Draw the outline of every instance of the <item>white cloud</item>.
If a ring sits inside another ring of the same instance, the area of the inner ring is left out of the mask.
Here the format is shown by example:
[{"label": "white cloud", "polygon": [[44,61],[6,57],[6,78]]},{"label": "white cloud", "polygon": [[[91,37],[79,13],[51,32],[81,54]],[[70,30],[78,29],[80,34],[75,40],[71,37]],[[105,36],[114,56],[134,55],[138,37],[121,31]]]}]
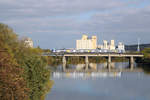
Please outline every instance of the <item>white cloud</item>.
[{"label": "white cloud", "polygon": [[[106,33],[108,34],[104,34],[106,38],[108,35],[114,37],[116,32],[121,35],[120,36],[120,40],[125,34],[123,33],[130,34],[136,34],[134,33],[139,32],[142,34],[147,34],[142,36],[148,37],[146,36],[150,31],[149,27],[150,25],[150,7],[144,3],[142,2],[148,2],[148,0],[135,0],[131,1],[113,0],[0,0],[0,22],[6,23],[7,24],[14,28],[18,33],[25,33],[29,32],[33,34],[32,37],[33,39],[36,34],[43,34],[48,35],[59,34],[64,35],[68,34],[77,35],[87,32],[88,33],[93,32],[100,33]],[[144,40],[147,41],[149,40]]]}]

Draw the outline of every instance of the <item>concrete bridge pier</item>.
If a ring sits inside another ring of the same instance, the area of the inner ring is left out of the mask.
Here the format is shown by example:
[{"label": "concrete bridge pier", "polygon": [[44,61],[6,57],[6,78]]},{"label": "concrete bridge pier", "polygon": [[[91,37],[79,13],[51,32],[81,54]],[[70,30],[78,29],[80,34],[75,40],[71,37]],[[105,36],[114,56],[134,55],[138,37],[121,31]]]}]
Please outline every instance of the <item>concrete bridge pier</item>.
[{"label": "concrete bridge pier", "polygon": [[108,56],[107,66],[110,71],[111,68],[111,56]]},{"label": "concrete bridge pier", "polygon": [[135,57],[131,56],[129,62],[130,69],[133,70],[134,68],[134,58]]},{"label": "concrete bridge pier", "polygon": [[64,55],[62,59],[63,65],[63,71],[67,70],[66,69],[66,57]]},{"label": "concrete bridge pier", "polygon": [[85,56],[85,70],[88,70],[89,60],[88,61],[88,56]]}]

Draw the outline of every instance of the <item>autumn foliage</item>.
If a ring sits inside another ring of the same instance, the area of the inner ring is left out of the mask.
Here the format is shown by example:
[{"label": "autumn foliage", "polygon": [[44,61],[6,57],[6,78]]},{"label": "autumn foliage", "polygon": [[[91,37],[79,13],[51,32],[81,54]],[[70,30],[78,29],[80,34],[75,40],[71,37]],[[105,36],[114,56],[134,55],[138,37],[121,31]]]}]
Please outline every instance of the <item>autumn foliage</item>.
[{"label": "autumn foliage", "polygon": [[6,25],[0,23],[0,100],[40,100],[44,99],[47,92],[48,92],[52,85],[52,81],[50,81],[50,70],[49,70],[45,68],[47,65],[47,58],[45,57],[40,56],[40,53],[42,53],[42,49],[36,48],[30,48],[26,47],[22,41],[18,39],[18,36],[14,33],[12,29]]}]

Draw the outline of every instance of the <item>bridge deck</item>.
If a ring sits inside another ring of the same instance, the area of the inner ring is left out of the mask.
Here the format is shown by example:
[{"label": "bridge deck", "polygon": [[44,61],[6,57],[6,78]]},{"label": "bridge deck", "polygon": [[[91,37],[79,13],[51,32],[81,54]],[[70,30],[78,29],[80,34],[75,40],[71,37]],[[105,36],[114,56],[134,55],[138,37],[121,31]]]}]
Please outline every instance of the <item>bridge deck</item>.
[{"label": "bridge deck", "polygon": [[109,56],[114,57],[143,57],[144,55],[143,54],[133,53],[50,53],[48,54],[43,54],[43,56],[92,56],[90,57],[94,56],[107,57]]},{"label": "bridge deck", "polygon": [[114,69],[110,69],[112,70],[106,69],[92,70],[91,69],[87,70],[79,70],[71,69],[67,69],[63,72],[143,72],[143,70],[139,68],[135,68],[131,70],[130,68],[116,69],[118,68]]}]

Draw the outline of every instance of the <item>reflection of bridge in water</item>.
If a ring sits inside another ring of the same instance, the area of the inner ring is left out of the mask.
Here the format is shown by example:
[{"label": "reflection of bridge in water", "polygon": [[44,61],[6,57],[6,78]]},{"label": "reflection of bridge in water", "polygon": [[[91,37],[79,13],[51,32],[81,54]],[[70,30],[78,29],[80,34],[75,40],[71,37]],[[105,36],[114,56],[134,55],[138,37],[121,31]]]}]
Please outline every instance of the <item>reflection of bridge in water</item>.
[{"label": "reflection of bridge in water", "polygon": [[71,78],[76,79],[81,78],[82,79],[95,78],[99,78],[114,77],[121,77],[121,72],[108,72],[110,73],[104,72],[53,72],[52,75],[53,78],[61,79],[62,78]]},{"label": "reflection of bridge in water", "polygon": [[132,70],[128,68],[117,69],[113,69],[109,70],[104,68],[103,69],[97,70],[81,70],[71,69],[67,69],[64,71],[53,71],[52,73],[52,77],[57,79],[66,78],[81,79],[86,79],[91,78],[95,79],[100,78],[115,77],[121,77],[122,73],[125,72],[143,72],[143,70],[139,68],[135,68]]},{"label": "reflection of bridge in water", "polygon": [[122,54],[118,53],[51,53],[47,54],[43,54],[43,56],[62,56],[63,67],[63,71],[68,71],[66,70],[71,71],[73,70],[70,70],[66,69],[67,63],[67,62],[66,58],[69,57],[77,56],[80,57],[85,57],[85,69],[83,70],[88,71],[90,71],[89,66],[89,62],[88,58],[91,57],[103,57],[107,58],[107,64],[106,62],[107,66],[107,69],[104,69],[100,71],[106,70],[104,71],[108,70],[106,71],[111,71],[115,70],[118,71],[118,69],[114,68],[116,66],[113,66],[112,61],[111,59],[114,58],[118,57],[120,58],[125,57],[123,58],[128,58],[129,60],[129,68],[131,69],[120,69],[123,71],[132,71],[130,70],[135,71],[138,69],[134,69],[134,62],[135,64],[134,59],[135,59],[139,57],[143,57],[143,54],[133,53],[120,53]]},{"label": "reflection of bridge in water", "polygon": [[[134,69],[130,69],[129,66],[128,62],[112,62],[111,64],[112,68],[110,69],[107,68],[107,64],[106,62],[104,63],[89,63],[88,68],[88,70],[84,70],[86,69],[86,64],[80,64],[74,65],[70,64],[66,66],[65,70],[63,70],[63,67],[59,66],[59,71],[68,72],[140,72],[144,71],[140,68],[136,67]],[[137,66],[136,63],[135,66]]]},{"label": "reflection of bridge in water", "polygon": [[132,70],[128,68],[116,69],[110,69],[112,70],[107,69],[103,68],[105,69],[95,70],[90,69],[88,70],[81,70],[71,69],[67,69],[64,71],[62,72],[142,72],[144,71],[140,68],[136,68],[132,69]]}]

